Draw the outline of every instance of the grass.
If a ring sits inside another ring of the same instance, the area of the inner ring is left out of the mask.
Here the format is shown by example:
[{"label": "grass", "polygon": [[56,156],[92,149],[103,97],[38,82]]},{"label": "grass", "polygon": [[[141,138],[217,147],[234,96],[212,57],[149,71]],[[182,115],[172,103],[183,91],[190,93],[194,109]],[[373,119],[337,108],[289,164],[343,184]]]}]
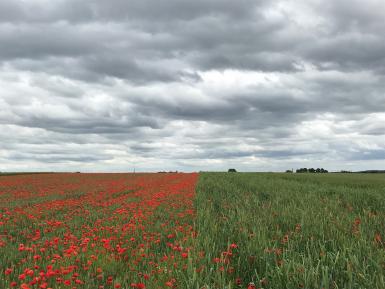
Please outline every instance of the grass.
[{"label": "grass", "polygon": [[289,174],[251,173],[204,173],[200,175],[195,203],[197,214],[198,245],[202,251],[209,252],[206,256],[206,264],[212,263],[211,259],[227,249],[230,243],[238,244],[230,262],[224,265],[231,273],[223,274],[219,269],[213,274],[209,274],[211,266],[207,266],[202,282],[209,288],[237,288],[234,280],[238,278],[243,287],[253,281],[257,287],[270,288],[385,288],[385,249],[383,240],[385,228],[385,175],[349,174]]},{"label": "grass", "polygon": [[117,288],[236,289],[252,288],[251,281],[258,288],[270,289],[293,288],[319,289],[324,288],[370,288],[385,289],[385,174],[311,174],[265,173],[202,173],[198,174],[79,174],[17,175],[0,178],[0,288],[42,289],[46,288],[107,289]]}]

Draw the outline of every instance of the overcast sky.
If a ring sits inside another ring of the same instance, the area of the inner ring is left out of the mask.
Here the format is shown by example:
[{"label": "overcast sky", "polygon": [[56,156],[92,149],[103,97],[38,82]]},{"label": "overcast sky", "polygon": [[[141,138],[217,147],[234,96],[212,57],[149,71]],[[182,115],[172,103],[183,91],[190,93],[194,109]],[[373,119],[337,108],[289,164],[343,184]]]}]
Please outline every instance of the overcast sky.
[{"label": "overcast sky", "polygon": [[181,170],[185,171],[208,170],[226,170],[231,167],[246,171],[277,171],[302,167],[323,167],[330,170],[385,169],[385,2],[381,0],[193,0],[0,0],[0,171],[133,171]]}]

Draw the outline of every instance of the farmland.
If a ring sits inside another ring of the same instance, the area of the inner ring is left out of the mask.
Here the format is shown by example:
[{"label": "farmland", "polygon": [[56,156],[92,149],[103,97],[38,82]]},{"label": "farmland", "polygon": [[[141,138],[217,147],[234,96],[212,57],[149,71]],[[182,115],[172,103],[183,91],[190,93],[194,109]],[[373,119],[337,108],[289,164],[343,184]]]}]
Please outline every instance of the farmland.
[{"label": "farmland", "polygon": [[199,289],[266,288],[385,288],[385,174],[313,174],[221,173],[173,174],[53,174],[0,176],[0,288],[78,288],[195,288]]}]

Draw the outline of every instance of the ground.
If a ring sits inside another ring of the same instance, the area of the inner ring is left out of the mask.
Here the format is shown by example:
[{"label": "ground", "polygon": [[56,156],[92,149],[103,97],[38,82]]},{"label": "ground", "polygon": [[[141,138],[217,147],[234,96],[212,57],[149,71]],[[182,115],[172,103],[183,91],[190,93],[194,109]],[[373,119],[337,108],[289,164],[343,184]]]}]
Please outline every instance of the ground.
[{"label": "ground", "polygon": [[385,282],[385,174],[290,174],[268,173],[163,173],[159,174],[33,174],[0,176],[0,288],[190,288],[379,288],[383,289]]}]

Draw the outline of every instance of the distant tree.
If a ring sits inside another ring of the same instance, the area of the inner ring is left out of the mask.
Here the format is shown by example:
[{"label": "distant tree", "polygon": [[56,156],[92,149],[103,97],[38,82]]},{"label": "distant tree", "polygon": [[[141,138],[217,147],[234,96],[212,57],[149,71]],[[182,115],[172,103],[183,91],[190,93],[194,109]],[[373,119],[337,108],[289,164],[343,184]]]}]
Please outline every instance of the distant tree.
[{"label": "distant tree", "polygon": [[311,168],[307,169],[309,168],[301,168],[296,170],[296,173],[328,173],[328,171],[322,168],[316,168],[318,169]]},{"label": "distant tree", "polygon": [[227,172],[233,172],[231,173],[236,172],[237,172],[236,169],[232,168],[231,168],[227,170],[229,171]]},{"label": "distant tree", "polygon": [[291,170],[286,170],[286,173],[293,173],[293,171]]},{"label": "distant tree", "polygon": [[385,173],[385,170],[366,170],[364,171],[360,171],[357,173]]}]

